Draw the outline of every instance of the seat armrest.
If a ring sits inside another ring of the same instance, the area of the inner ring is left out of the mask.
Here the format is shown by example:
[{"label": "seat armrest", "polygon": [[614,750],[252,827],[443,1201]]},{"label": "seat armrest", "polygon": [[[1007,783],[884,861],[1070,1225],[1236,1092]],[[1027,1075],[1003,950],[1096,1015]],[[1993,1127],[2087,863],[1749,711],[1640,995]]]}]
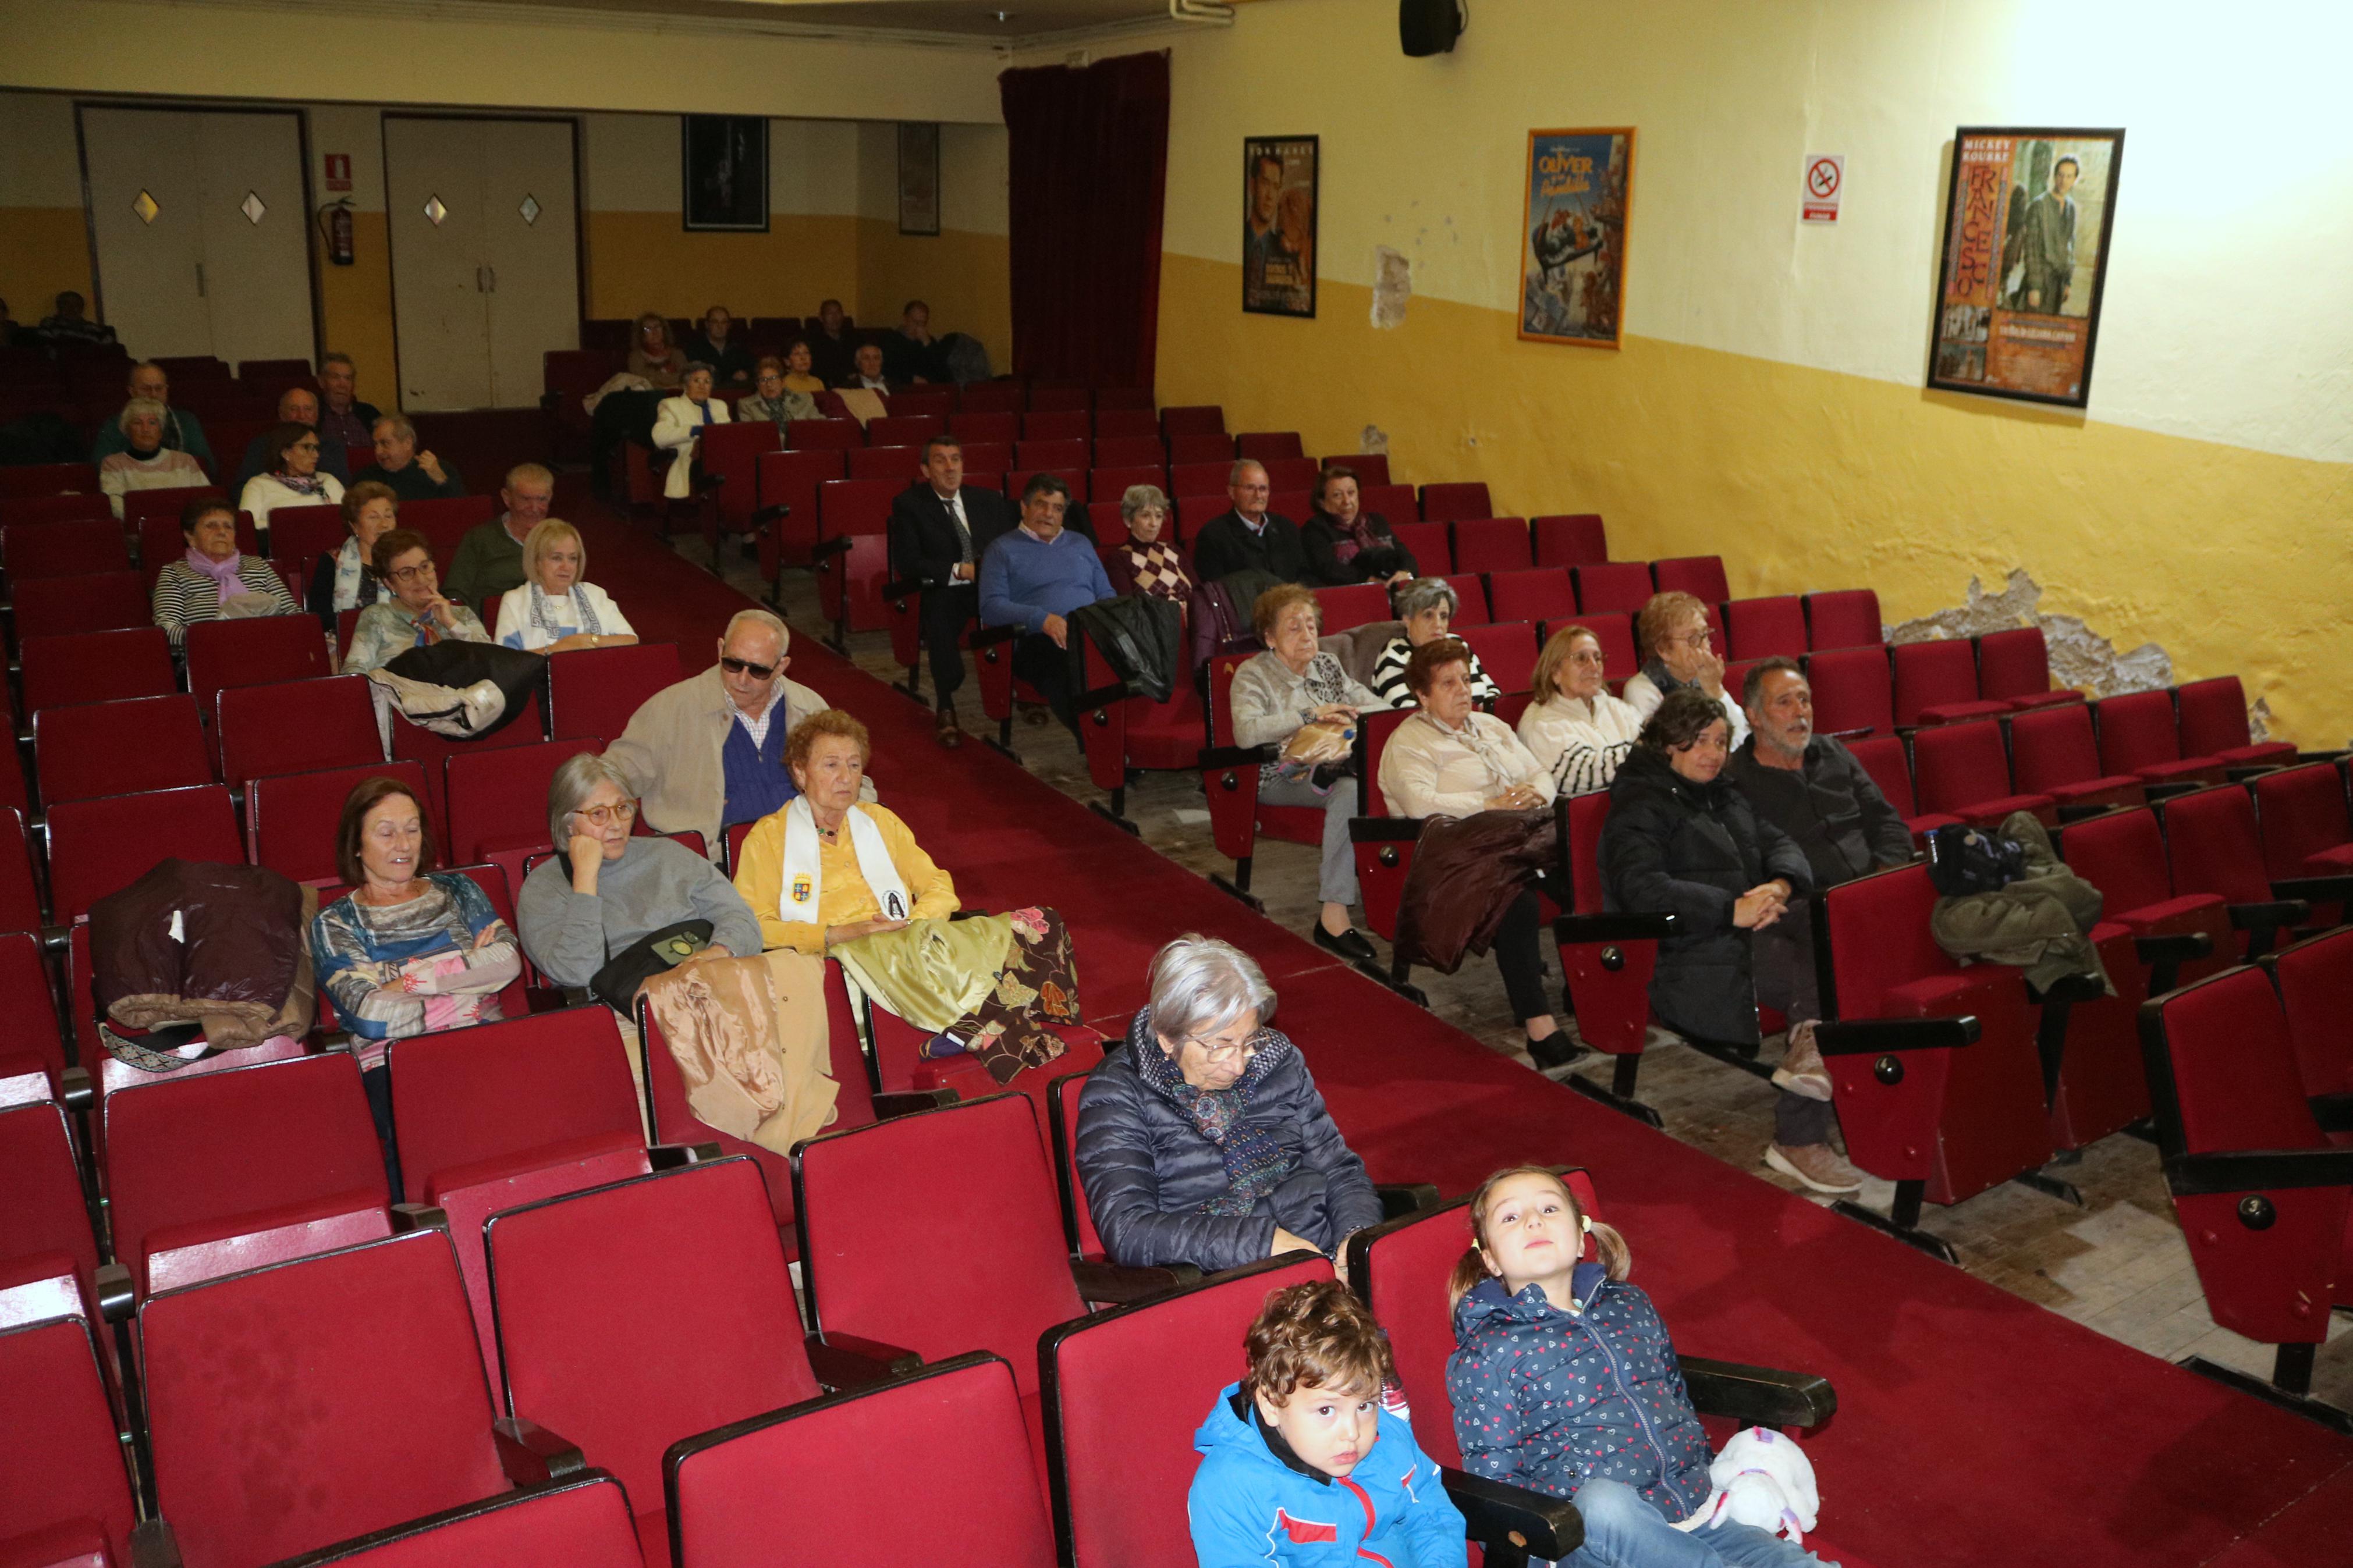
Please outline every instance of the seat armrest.
[{"label": "seat armrest", "polygon": [[1013,641],[1022,635],[1022,627],[1008,625],[995,626],[979,626],[970,633],[967,641],[967,646],[976,651],[985,647]]},{"label": "seat armrest", "polygon": [[2276,898],[2307,903],[2353,901],[2353,876],[2339,875],[2275,879],[2270,884]]},{"label": "seat armrest", "polygon": [[2295,760],[2299,763],[2339,762],[2353,754],[2344,750],[2321,750],[2317,751],[2299,751]]},{"label": "seat armrest", "polygon": [[404,1234],[429,1228],[448,1231],[448,1224],[447,1213],[438,1206],[423,1204],[403,1202],[392,1205],[390,1209],[392,1227],[396,1234]]},{"label": "seat armrest", "polygon": [[908,578],[887,581],[877,591],[880,597],[887,600],[917,597],[929,586],[919,578]]},{"label": "seat armrest", "polygon": [[1142,694],[1136,683],[1126,681],[1115,681],[1103,686],[1082,691],[1071,700],[1074,710],[1082,711],[1102,708]]},{"label": "seat armrest", "polygon": [[1437,1205],[1441,1200],[1440,1191],[1434,1184],[1417,1183],[1413,1184],[1375,1184],[1375,1190],[1381,1202],[1384,1221],[1395,1219]]},{"label": "seat armrest", "polygon": [[1124,1304],[1161,1295],[1198,1282],[1203,1276],[1197,1267],[1186,1264],[1164,1266],[1124,1266],[1093,1259],[1074,1259],[1071,1265],[1073,1279],[1083,1301],[1103,1304]]},{"label": "seat armrest", "polygon": [[791,515],[792,508],[788,503],[777,502],[756,509],[752,515],[753,521],[764,523],[776,521]]},{"label": "seat armrest", "polygon": [[656,1172],[678,1169],[688,1165],[715,1161],[723,1157],[723,1147],[715,1142],[685,1144],[657,1143],[648,1147],[649,1168]]},{"label": "seat armrest", "polygon": [[2136,936],[2134,942],[2137,955],[2142,963],[2152,964],[2166,963],[2180,963],[2206,957],[2212,952],[2212,933],[2205,931],[2184,932]]},{"label": "seat armrest", "polygon": [[539,406],[543,411],[555,412],[561,409],[564,393],[551,391],[543,393],[539,401]]},{"label": "seat armrest", "polygon": [[849,537],[838,535],[818,541],[811,546],[809,553],[812,565],[837,555],[847,553],[851,546]]},{"label": "seat armrest", "polygon": [[94,1288],[101,1317],[110,1323],[122,1323],[130,1321],[135,1303],[135,1295],[132,1277],[127,1266],[118,1261],[99,1265],[94,1276]]},{"label": "seat armrest", "polygon": [[585,1456],[575,1444],[524,1418],[507,1416],[493,1420],[492,1433],[501,1466],[512,1484],[518,1488],[542,1485],[573,1475],[586,1468]]},{"label": "seat armrest", "polygon": [[2299,898],[2262,902],[2229,904],[2226,909],[2232,928],[2242,931],[2268,930],[2298,924],[2309,917],[2310,905]]},{"label": "seat armrest", "polygon": [[1450,1498],[1464,1518],[1466,1537],[1480,1543],[1487,1562],[1526,1562],[1531,1558],[1556,1562],[1572,1554],[1585,1541],[1582,1521],[1572,1501],[1505,1482],[1491,1480],[1459,1469],[1442,1468],[1441,1479]]},{"label": "seat armrest", "polygon": [[2088,803],[2062,803],[2057,807],[2057,816],[2062,826],[2105,816],[2116,808],[2109,805]]},{"label": "seat armrest", "polygon": [[1610,942],[1646,940],[1662,940],[1674,933],[1676,917],[1671,912],[1641,914],[1618,913],[1564,915],[1554,921],[1554,934],[1557,942]]},{"label": "seat armrest", "polygon": [[1356,844],[1410,842],[1418,840],[1425,823],[1421,819],[1391,817],[1358,817],[1349,818],[1350,841]]},{"label": "seat armrest", "polygon": [[2175,1196],[2254,1193],[2271,1189],[2296,1190],[2353,1185],[2353,1145],[2310,1150],[2239,1152],[2182,1155],[2166,1160],[2164,1171]]},{"label": "seat armrest", "polygon": [[922,1367],[922,1357],[911,1350],[845,1333],[808,1334],[804,1342],[812,1373],[820,1383],[838,1392],[870,1386],[911,1374]]},{"label": "seat armrest", "polygon": [[130,1539],[132,1568],[182,1568],[183,1560],[172,1528],[164,1520],[154,1518],[142,1521],[135,1525]]},{"label": "seat armrest", "polygon": [[1820,731],[1823,734],[1844,742],[1869,738],[1874,731],[1871,726],[1864,726],[1838,731]]},{"label": "seat armrest", "polygon": [[1767,1368],[1705,1358],[1681,1356],[1680,1364],[1694,1408],[1701,1413],[1760,1426],[1813,1427],[1827,1420],[1837,1409],[1836,1393],[1828,1380],[1817,1374]]},{"label": "seat armrest", "polygon": [[1975,1016],[1952,1017],[1887,1018],[1820,1022],[1816,1034],[1817,1049],[1825,1056],[1877,1054],[1965,1047],[1978,1040],[1983,1026]]},{"label": "seat armrest", "polygon": [[2317,1122],[2325,1132],[2353,1131],[2353,1094],[2338,1093],[2311,1097],[2307,1102]]},{"label": "seat armrest", "polygon": [[2029,1000],[2035,1005],[2089,1003],[2110,994],[2108,988],[2100,979],[2083,973],[2062,974],[2048,987],[2038,992],[2031,984],[2027,985]]},{"label": "seat armrest", "polygon": [[80,1066],[68,1067],[60,1076],[59,1082],[62,1101],[68,1110],[79,1112],[90,1112],[95,1106],[95,1085],[89,1069]]},{"label": "seat armrest", "polygon": [[954,1088],[939,1088],[931,1089],[876,1092],[870,1097],[879,1121],[923,1110],[942,1109],[958,1102],[960,1095]]},{"label": "seat armrest", "polygon": [[[40,931],[40,944],[45,952],[66,953],[70,946],[70,925],[60,925],[44,926]],[[36,831],[46,831],[43,827],[36,825]]]},{"label": "seat armrest", "polygon": [[2191,793],[2208,786],[2202,781],[2193,780],[2148,781],[2144,784],[2144,797],[2152,804],[2174,796]]},{"label": "seat armrest", "polygon": [[1273,747],[1229,746],[1225,747],[1204,747],[1198,752],[1196,767],[1205,772],[1222,769],[1252,766],[1273,760],[1276,753]]}]

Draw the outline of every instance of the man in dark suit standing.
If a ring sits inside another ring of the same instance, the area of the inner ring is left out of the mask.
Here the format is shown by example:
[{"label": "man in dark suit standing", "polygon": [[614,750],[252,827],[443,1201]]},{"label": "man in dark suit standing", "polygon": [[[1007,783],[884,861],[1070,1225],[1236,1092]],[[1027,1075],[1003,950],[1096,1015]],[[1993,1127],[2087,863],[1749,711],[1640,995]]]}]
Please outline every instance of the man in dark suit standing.
[{"label": "man in dark suit standing", "polygon": [[1001,493],[964,487],[964,454],[955,436],[932,437],[923,450],[923,477],[894,500],[889,527],[891,569],[895,579],[924,584],[920,598],[920,626],[934,688],[937,741],[951,749],[961,742],[952,700],[965,676],[960,638],[978,613],[975,579],[979,560],[989,543],[1016,525],[1015,510]]},{"label": "man in dark suit standing", "polygon": [[1236,463],[1229,476],[1229,492],[1234,505],[1228,512],[1210,520],[1201,530],[1194,547],[1196,577],[1202,582],[1216,582],[1236,572],[1250,569],[1270,573],[1285,583],[1307,582],[1307,563],[1302,535],[1296,523],[1269,510],[1270,483],[1266,469],[1259,462],[1244,459]]}]

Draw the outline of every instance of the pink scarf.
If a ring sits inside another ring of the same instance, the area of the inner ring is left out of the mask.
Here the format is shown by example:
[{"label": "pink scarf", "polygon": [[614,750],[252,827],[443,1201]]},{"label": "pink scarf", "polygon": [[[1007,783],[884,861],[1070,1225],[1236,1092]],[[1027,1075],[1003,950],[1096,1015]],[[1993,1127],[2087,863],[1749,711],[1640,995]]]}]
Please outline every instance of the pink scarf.
[{"label": "pink scarf", "polygon": [[186,552],[185,561],[191,569],[215,581],[218,590],[219,601],[225,604],[232,598],[253,591],[244,584],[238,574],[241,564],[241,553],[233,553],[224,561],[216,561],[192,545]]}]

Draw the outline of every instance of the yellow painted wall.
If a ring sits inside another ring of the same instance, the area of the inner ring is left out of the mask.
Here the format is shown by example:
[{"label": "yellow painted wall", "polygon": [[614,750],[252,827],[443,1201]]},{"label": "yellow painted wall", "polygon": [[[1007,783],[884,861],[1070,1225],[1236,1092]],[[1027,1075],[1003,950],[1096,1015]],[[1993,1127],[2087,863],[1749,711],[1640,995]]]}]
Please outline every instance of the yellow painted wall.
[{"label": "yellow painted wall", "polygon": [[595,318],[624,318],[652,309],[669,316],[700,316],[712,302],[724,303],[736,316],[808,316],[825,296],[851,297],[859,274],[859,220],[848,216],[775,214],[767,234],[686,234],[675,209],[667,212],[592,211],[586,215],[589,305]]},{"label": "yellow painted wall", "polygon": [[[1892,621],[1961,603],[1971,574],[1994,586],[2019,566],[2043,586],[2043,611],[2077,616],[2121,647],[2162,644],[2179,679],[2239,671],[2288,737],[2317,746],[2353,735],[2353,700],[2332,657],[2353,581],[2353,163],[2321,122],[2353,23],[2341,9],[2256,3],[2220,35],[2170,0],[2070,6],[2070,31],[2102,47],[2053,49],[2047,7],[2010,0],[1917,6],[1836,0],[1608,5],[1598,0],[1485,0],[1455,56],[1403,60],[1390,29],[1344,0],[1287,0],[1176,45],[1158,379],[1161,402],[1222,402],[1231,428],[1300,428],[1311,452],[1352,450],[1368,423],[1386,432],[1400,479],[1485,479],[1506,512],[1603,511],[1620,557],[1722,552],[1738,594],[1872,584]],[[2125,124],[2128,137],[2091,407],[2082,414],[1922,391],[1945,172],[1955,125]],[[1624,351],[1523,343],[1514,336],[1526,132],[1536,126],[1637,126]],[[1240,139],[1310,132],[1323,137],[1320,316],[1308,322],[1240,313]],[[1810,152],[1847,155],[1847,212],[1836,230],[1800,228],[1798,176]],[[1377,331],[1368,319],[1376,246],[1407,256],[1415,287],[1402,328]]]},{"label": "yellow painted wall", "polygon": [[90,297],[92,289],[84,213],[78,205],[70,207],[0,206],[0,299],[5,300],[15,319],[25,325],[36,322],[51,312],[55,294],[70,289]]},{"label": "yellow painted wall", "polygon": [[929,305],[934,332],[961,331],[980,340],[988,349],[992,369],[1001,374],[1009,370],[1011,342],[1009,255],[1007,237],[946,228],[937,237],[908,237],[898,234],[895,219],[860,218],[858,317],[863,324],[894,325],[908,300],[920,298]]}]

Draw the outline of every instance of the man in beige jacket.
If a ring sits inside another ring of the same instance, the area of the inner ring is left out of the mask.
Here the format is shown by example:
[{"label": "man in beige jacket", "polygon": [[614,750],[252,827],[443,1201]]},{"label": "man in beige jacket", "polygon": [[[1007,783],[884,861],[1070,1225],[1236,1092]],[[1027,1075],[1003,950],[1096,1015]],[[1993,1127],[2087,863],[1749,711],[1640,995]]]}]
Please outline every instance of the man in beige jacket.
[{"label": "man in beige jacket", "polygon": [[700,831],[713,859],[720,856],[727,825],[760,819],[786,805],[796,792],[783,762],[786,737],[798,721],[829,706],[819,694],[786,678],[789,633],[783,620],[765,610],[747,609],[732,617],[718,645],[719,662],[712,668],[666,688],[645,701],[605,754],[627,774],[648,826],[663,833]]}]

